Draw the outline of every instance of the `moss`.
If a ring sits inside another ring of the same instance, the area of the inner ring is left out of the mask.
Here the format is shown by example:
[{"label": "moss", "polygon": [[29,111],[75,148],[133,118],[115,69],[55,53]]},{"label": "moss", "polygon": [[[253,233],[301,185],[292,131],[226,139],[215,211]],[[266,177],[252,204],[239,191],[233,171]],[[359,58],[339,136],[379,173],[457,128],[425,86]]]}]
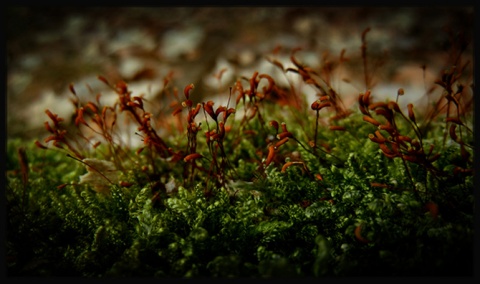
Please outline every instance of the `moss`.
[{"label": "moss", "polygon": [[[173,111],[184,124],[184,129],[172,128],[167,116],[155,119],[123,81],[113,84],[103,77],[98,78],[118,93],[119,102],[116,108],[77,101],[75,125],[67,126],[65,121],[49,111],[47,130],[51,135],[44,142],[8,140],[6,160],[7,236],[7,268],[9,276],[158,277],[257,277],[388,276],[468,276],[472,274],[473,218],[473,125],[469,122],[473,112],[460,107],[469,94],[451,88],[461,76],[449,73],[436,82],[445,90],[443,97],[454,111],[445,113],[437,104],[432,107],[433,115],[400,110],[396,102],[377,102],[369,91],[359,94],[358,104],[346,110],[339,95],[309,67],[296,61],[294,49],[290,57],[295,67],[283,71],[296,73],[319,92],[318,100],[309,102],[293,88],[279,89],[270,75],[254,73],[251,78],[239,79],[230,94],[238,99],[235,109],[204,102],[195,106],[189,98],[195,87],[189,84],[184,90],[184,98],[173,102]],[[145,144],[134,150],[114,139],[121,124],[111,122],[122,112],[129,113]],[[74,127],[81,133],[100,126],[97,139],[103,144],[82,143],[67,132]],[[170,130],[169,138],[162,138],[162,126]],[[78,100],[72,85],[72,95]],[[454,264],[450,259],[462,259]]]}]

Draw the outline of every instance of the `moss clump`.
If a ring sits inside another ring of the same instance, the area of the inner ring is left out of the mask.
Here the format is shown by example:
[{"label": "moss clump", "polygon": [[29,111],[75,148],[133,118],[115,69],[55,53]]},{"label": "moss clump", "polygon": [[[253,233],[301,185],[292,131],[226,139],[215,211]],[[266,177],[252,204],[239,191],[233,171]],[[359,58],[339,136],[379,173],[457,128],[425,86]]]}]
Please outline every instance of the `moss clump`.
[{"label": "moss clump", "polygon": [[[28,143],[10,139],[7,144],[7,271],[9,276],[149,277],[235,277],[408,276],[470,276],[473,272],[473,135],[472,108],[468,108],[469,93],[463,78],[469,78],[466,67],[448,69],[435,83],[443,89],[442,97],[423,114],[411,104],[402,110],[397,102],[405,97],[400,89],[396,101],[377,101],[372,90],[359,93],[357,104],[348,109],[343,103],[342,98],[322,76],[296,59],[297,49],[293,49],[290,58],[295,67],[284,69],[280,62],[272,62],[286,73],[295,72],[319,93],[313,102],[295,91],[296,86],[280,87],[270,75],[254,72],[250,78],[240,78],[228,93],[231,104],[217,105],[212,101],[193,103],[194,85],[186,85],[181,100],[173,88],[165,88],[164,95],[175,94],[171,104],[173,114],[153,116],[141,96],[135,96],[124,81],[112,84],[105,77],[98,77],[119,95],[115,106],[102,106],[101,100],[81,102],[71,86],[75,108],[74,121],[70,124],[50,110],[46,112],[50,120],[45,124],[49,135],[43,142]],[[130,122],[134,124],[143,143],[142,147],[133,149],[119,139],[122,127],[128,127]],[[131,119],[123,125],[122,115]]]}]

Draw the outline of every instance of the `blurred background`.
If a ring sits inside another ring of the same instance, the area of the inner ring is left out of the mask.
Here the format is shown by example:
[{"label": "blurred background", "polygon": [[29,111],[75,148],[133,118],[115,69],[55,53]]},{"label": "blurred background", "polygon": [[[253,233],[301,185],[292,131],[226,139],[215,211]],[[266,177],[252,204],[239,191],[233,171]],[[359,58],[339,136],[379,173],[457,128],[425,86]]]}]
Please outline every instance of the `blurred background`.
[{"label": "blurred background", "polygon": [[[78,94],[83,100],[95,100],[95,93],[102,93],[106,101],[114,99],[114,95],[96,77],[101,74],[110,81],[125,80],[135,95],[143,94],[152,101],[163,86],[163,78],[173,71],[172,83],[181,90],[188,84],[195,83],[195,98],[199,100],[218,95],[218,84],[231,85],[241,76],[251,77],[254,71],[272,73],[276,68],[265,59],[281,47],[284,53],[283,62],[287,64],[291,49],[300,47],[305,51],[298,55],[304,64],[320,69],[324,57],[338,58],[343,48],[350,61],[347,69],[338,74],[337,91],[354,102],[359,92],[364,91],[361,55],[361,34],[367,28],[368,53],[372,61],[382,62],[382,68],[373,72],[378,79],[374,93],[380,97],[394,97],[398,88],[403,87],[412,100],[418,100],[426,91],[426,82],[431,83],[453,58],[450,58],[453,45],[465,46],[464,59],[473,61],[474,6],[426,7],[394,7],[390,8],[370,7],[228,7],[50,7],[46,6],[18,7],[8,6],[6,10],[6,106],[7,138],[35,138],[44,133],[45,109],[49,109],[63,117],[71,117],[73,109],[70,99],[69,84],[73,83]],[[225,68],[221,83],[214,75]]]}]

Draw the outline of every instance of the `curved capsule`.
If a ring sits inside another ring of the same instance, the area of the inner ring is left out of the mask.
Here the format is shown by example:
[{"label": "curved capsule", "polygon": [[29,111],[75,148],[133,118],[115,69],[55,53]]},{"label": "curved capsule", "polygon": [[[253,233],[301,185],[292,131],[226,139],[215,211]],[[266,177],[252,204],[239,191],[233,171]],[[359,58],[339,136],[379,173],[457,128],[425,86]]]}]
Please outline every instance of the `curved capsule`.
[{"label": "curved capsule", "polygon": [[413,111],[413,103],[412,105],[411,103],[407,105],[408,111],[408,116],[411,121],[415,123],[416,123],[416,119]]},{"label": "curved capsule", "polygon": [[275,144],[274,149],[279,149],[277,148],[284,144],[289,140],[289,137],[285,137],[279,141]]},{"label": "curved capsule", "polygon": [[184,88],[184,94],[187,100],[188,100],[190,95],[190,91],[194,89],[194,84],[192,83],[188,85]]},{"label": "curved capsule", "polygon": [[271,145],[270,147],[269,145],[268,152],[269,150],[267,157],[266,162],[265,160],[265,165],[268,166],[273,160],[275,153],[275,149],[273,145]]},{"label": "curved capsule", "polygon": [[202,154],[197,153],[194,153],[190,154],[184,157],[184,162],[187,162],[195,160],[204,156],[200,155]]},{"label": "curved capsule", "polygon": [[363,118],[363,120],[372,124],[376,126],[380,126],[380,122],[379,122],[373,118],[367,115],[364,115]]},{"label": "curved capsule", "polygon": [[355,228],[354,233],[354,234],[357,240],[362,243],[365,244],[369,243],[369,240],[368,240],[361,235],[362,227],[362,225],[359,225]]}]

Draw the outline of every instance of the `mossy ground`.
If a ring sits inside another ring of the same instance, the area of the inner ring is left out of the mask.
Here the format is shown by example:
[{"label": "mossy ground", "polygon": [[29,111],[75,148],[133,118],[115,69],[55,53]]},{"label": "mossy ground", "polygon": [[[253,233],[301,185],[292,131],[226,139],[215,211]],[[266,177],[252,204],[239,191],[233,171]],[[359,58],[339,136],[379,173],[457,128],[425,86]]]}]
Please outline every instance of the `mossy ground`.
[{"label": "mossy ground", "polygon": [[[363,32],[359,66],[363,65],[366,89],[355,103],[346,104],[331,82],[335,69],[347,60],[342,54],[320,70],[298,61],[300,49],[287,50],[292,66],[270,58],[273,67],[286,74],[298,76],[299,81],[289,81],[287,86],[281,86],[273,75],[254,73],[217,92],[228,98],[228,105],[197,99],[193,85],[184,86],[183,93],[169,83],[172,78],[167,75],[157,99],[163,104],[160,110],[121,80],[112,83],[103,76],[98,77],[119,97],[114,105],[104,105],[101,97],[77,96],[74,84],[70,86],[74,111],[71,117],[59,117],[54,109],[46,110],[45,139],[32,140],[8,139],[6,153],[6,260],[8,276],[138,277],[191,278],[205,277],[246,278],[363,276],[472,276],[474,236],[473,113],[473,70],[461,55],[466,43],[457,38],[451,54],[455,60],[434,83],[441,95],[420,108],[409,102],[409,95],[399,89],[395,100],[378,100],[373,86],[366,40],[368,29]],[[139,147],[133,147],[120,138],[126,132],[141,142]],[[302,93],[306,85],[316,91],[314,99]]]},{"label": "mossy ground", "polygon": [[[79,175],[85,174],[85,165],[66,156],[64,152],[38,149],[32,142],[8,141],[7,158],[7,267],[9,276],[178,277],[235,277],[390,276],[458,276],[471,275],[473,262],[473,176],[436,180],[420,167],[410,165],[415,188],[411,184],[400,159],[389,159],[367,138],[372,129],[371,125],[362,122],[360,115],[354,114],[340,124],[356,133],[325,132],[321,137],[329,144],[335,157],[325,154],[324,162],[294,143],[284,145],[283,152],[301,156],[312,174],[321,174],[322,180],[311,177],[302,166],[291,166],[282,173],[280,165],[271,165],[261,174],[256,163],[249,162],[255,154],[255,148],[266,142],[246,139],[232,151],[236,158],[231,161],[238,178],[220,187],[214,187],[214,181],[197,180],[192,184],[182,182],[181,170],[169,170],[170,181],[165,175],[153,181],[135,167],[120,173],[120,179],[132,186],[111,185],[109,195],[97,194],[89,184],[78,184]],[[444,149],[436,163],[448,171],[452,160],[459,159],[459,146],[452,145]],[[25,150],[29,168],[27,180],[23,180],[18,151],[22,146]],[[428,141],[441,143],[441,127],[439,128]],[[439,212],[429,210],[428,206],[433,201]],[[373,182],[390,186],[374,187]],[[205,194],[208,186],[214,194]],[[137,157],[140,164],[146,160]]]}]

